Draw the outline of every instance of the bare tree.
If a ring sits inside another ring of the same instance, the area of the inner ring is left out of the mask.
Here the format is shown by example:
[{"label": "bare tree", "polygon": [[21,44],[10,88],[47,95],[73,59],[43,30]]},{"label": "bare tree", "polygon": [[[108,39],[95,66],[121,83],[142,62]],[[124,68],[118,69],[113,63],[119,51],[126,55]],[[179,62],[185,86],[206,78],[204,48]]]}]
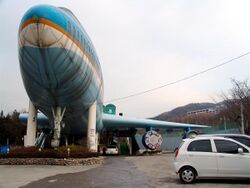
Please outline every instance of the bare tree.
[{"label": "bare tree", "polygon": [[4,114],[2,109],[0,113],[0,118],[4,118]]},{"label": "bare tree", "polygon": [[249,129],[248,122],[250,122],[250,87],[248,81],[249,80],[240,81],[235,79],[231,79],[232,85],[233,85],[232,89],[229,90],[228,94],[224,93],[221,96],[224,101],[224,107],[220,114],[230,120],[230,121],[238,123],[239,126],[241,126],[241,106],[243,106],[244,123],[245,127],[245,133],[249,134]]}]

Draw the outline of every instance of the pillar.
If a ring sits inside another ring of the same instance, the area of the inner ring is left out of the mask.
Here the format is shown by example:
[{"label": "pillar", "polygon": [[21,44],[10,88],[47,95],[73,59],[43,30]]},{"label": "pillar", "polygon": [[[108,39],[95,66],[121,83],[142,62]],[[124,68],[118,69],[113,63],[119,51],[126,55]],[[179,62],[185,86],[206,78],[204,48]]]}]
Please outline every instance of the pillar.
[{"label": "pillar", "polygon": [[88,114],[88,119],[87,136],[87,147],[90,151],[97,152],[96,131],[96,102],[95,102],[90,106]]},{"label": "pillar", "polygon": [[61,107],[55,107],[57,108],[52,108],[52,112],[54,120],[54,130],[53,139],[51,141],[51,146],[55,148],[58,147],[59,147],[60,143],[61,131],[61,124],[64,114],[66,110],[66,107],[63,108],[63,111]]},{"label": "pillar", "polygon": [[35,144],[36,137],[37,125],[37,109],[36,111],[35,107],[31,101],[29,101],[29,108],[28,117],[27,128],[25,138],[24,146],[26,147],[30,146],[34,146]]},{"label": "pillar", "polygon": [[128,137],[128,143],[129,151],[129,155],[133,156],[132,155],[132,137]]}]

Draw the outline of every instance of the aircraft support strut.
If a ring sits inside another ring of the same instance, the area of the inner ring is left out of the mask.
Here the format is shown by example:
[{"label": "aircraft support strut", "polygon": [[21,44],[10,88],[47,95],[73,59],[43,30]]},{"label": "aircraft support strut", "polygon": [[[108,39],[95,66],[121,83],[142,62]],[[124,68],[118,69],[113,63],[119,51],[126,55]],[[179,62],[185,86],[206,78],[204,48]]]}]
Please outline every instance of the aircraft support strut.
[{"label": "aircraft support strut", "polygon": [[97,151],[97,147],[96,130],[96,100],[89,108],[88,116],[88,120],[87,135],[87,148],[91,151],[95,152]]},{"label": "aircraft support strut", "polygon": [[60,142],[61,130],[61,122],[63,118],[66,108],[64,106],[63,110],[61,107],[59,107],[54,108],[56,109],[52,108],[52,112],[54,120],[54,130],[53,139],[51,141],[51,146],[54,147],[59,147]]}]

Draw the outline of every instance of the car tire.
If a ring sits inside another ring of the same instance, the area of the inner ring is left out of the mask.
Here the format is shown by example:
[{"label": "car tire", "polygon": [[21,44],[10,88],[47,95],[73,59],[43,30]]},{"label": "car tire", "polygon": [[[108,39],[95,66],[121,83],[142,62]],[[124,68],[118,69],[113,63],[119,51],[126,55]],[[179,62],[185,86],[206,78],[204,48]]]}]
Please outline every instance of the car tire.
[{"label": "car tire", "polygon": [[180,170],[179,175],[180,180],[184,183],[186,184],[190,184],[195,182],[196,178],[196,170],[195,172],[194,168],[190,167],[184,167],[184,168]]}]

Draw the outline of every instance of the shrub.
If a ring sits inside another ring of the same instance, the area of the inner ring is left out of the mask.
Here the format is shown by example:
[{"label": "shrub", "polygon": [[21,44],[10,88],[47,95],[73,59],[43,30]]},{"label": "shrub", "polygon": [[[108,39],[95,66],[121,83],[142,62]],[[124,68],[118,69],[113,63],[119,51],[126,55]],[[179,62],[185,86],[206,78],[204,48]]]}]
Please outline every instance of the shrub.
[{"label": "shrub", "polygon": [[121,143],[120,146],[120,151],[121,155],[128,155],[129,153],[129,148],[127,142],[123,143]]},{"label": "shrub", "polygon": [[[67,157],[74,158],[83,158],[96,157],[100,156],[100,154],[96,152],[90,152],[86,147],[78,146],[70,145],[72,146],[66,147],[64,146],[57,149],[42,149],[40,152],[38,148],[34,147],[26,147],[18,148],[11,150],[10,151],[8,154],[4,154],[0,155],[0,158],[69,158]],[[70,148],[70,155],[68,155],[68,148]]]}]

